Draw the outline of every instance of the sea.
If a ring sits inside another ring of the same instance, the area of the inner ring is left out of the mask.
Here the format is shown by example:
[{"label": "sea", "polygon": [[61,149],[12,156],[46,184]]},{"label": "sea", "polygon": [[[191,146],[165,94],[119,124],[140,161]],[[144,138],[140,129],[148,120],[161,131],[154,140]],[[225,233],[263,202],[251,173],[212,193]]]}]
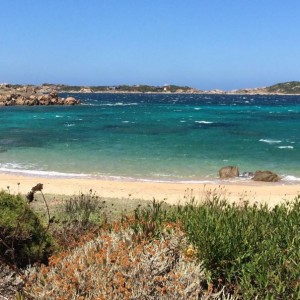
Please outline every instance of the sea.
[{"label": "sea", "polygon": [[150,181],[165,182],[218,182],[218,169],[224,166],[239,166],[240,176],[233,181],[245,181],[250,180],[246,173],[258,170],[270,170],[282,176],[284,183],[300,183],[300,96],[228,95],[172,94],[60,94],[61,97],[72,96],[81,100],[82,104],[77,106],[22,106],[0,107],[0,172],[33,176],[95,178],[114,180]]}]

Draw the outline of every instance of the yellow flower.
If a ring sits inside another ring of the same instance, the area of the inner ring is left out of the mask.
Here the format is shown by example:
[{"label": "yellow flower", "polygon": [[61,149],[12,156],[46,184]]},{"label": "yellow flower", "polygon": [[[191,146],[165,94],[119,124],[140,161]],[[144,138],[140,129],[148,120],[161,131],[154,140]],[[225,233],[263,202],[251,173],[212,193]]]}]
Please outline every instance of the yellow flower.
[{"label": "yellow flower", "polygon": [[187,248],[186,252],[186,256],[191,257],[195,255],[196,253],[196,251],[192,245],[191,245]]}]

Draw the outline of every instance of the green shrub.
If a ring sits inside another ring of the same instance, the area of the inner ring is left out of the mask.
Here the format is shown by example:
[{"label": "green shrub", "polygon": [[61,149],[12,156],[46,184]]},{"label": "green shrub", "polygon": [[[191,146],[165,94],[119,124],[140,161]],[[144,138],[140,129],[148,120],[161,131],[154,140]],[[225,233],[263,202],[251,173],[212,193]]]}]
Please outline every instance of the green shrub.
[{"label": "green shrub", "polygon": [[174,221],[175,219],[170,212],[169,208],[166,204],[162,202],[157,202],[154,198],[153,202],[145,207],[138,206],[134,211],[133,218],[131,221],[131,227],[137,235],[138,233],[146,237],[150,238],[153,237],[159,237],[163,230],[165,223],[169,221]]},{"label": "green shrub", "polygon": [[3,191],[0,191],[0,259],[8,263],[14,264],[19,267],[39,261],[46,262],[53,248],[52,241],[45,228],[43,227],[39,218],[32,210],[27,202],[20,196],[12,195]]},{"label": "green shrub", "polygon": [[56,220],[50,229],[51,233],[57,244],[62,249],[68,249],[74,247],[81,238],[98,230],[100,226],[106,224],[107,218],[106,214],[107,212],[106,202],[101,200],[91,189],[89,193],[71,197],[64,201],[61,207],[60,212],[55,219]]},{"label": "green shrub", "polygon": [[280,204],[271,209],[267,205],[255,206],[250,206],[246,204],[241,207],[217,199],[196,205],[191,203],[183,207],[179,207],[177,213],[182,222],[189,239],[197,248],[199,258],[210,273],[211,279],[215,286],[225,285],[228,291],[237,294],[243,299],[300,299],[300,218],[300,203],[299,197],[292,203]]},{"label": "green shrub", "polygon": [[84,227],[89,227],[89,225],[98,225],[102,220],[103,222],[104,215],[101,210],[105,207],[105,202],[101,201],[99,197],[91,190],[86,194],[82,194],[70,198],[65,201],[64,204],[61,218],[67,221],[75,221],[79,223]]}]

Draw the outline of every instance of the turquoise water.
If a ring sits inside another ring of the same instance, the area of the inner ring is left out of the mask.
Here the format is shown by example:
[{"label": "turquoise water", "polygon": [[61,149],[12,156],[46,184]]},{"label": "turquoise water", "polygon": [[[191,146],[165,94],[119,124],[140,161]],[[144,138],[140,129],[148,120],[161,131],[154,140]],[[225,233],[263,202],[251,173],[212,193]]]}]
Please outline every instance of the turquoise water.
[{"label": "turquoise water", "polygon": [[224,165],[238,165],[241,172],[269,169],[282,175],[288,181],[297,180],[300,176],[300,96],[252,96],[189,95],[121,94],[77,94],[73,95],[82,100],[83,105],[68,107],[0,107],[0,171],[51,176],[94,176],[113,179],[118,178],[165,181],[213,181],[217,179],[218,171]]}]

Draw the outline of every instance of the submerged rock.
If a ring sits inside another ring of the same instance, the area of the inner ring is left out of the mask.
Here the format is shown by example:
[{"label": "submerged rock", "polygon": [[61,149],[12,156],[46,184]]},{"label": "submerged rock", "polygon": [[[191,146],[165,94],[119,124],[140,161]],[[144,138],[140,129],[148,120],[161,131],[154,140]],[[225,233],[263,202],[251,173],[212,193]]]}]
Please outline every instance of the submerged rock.
[{"label": "submerged rock", "polygon": [[273,182],[277,182],[281,180],[280,176],[277,175],[277,174],[270,171],[256,171],[252,180],[256,181]]},{"label": "submerged rock", "polygon": [[228,166],[221,168],[219,171],[219,175],[220,179],[226,179],[230,178],[239,177],[239,170],[237,166]]}]

